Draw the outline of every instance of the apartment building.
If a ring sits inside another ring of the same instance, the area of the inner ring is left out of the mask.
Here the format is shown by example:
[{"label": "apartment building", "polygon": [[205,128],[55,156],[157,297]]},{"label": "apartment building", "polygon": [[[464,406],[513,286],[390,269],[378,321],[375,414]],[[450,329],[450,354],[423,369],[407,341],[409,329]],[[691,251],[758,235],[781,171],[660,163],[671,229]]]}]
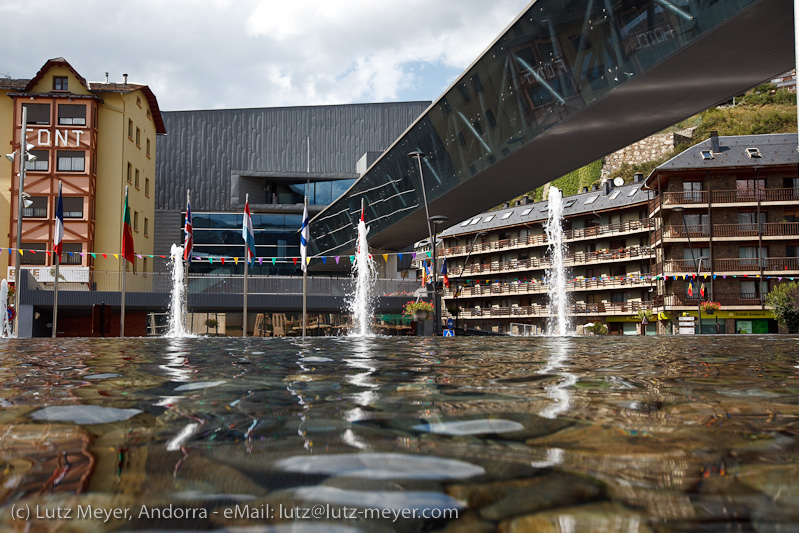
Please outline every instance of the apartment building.
[{"label": "apartment building", "polygon": [[[651,215],[655,223],[651,244],[658,251],[653,271],[657,279],[659,329],[663,333],[677,332],[678,317],[701,315],[701,333],[775,333],[779,329],[772,313],[764,304],[765,295],[777,284],[793,280],[799,273],[799,157],[797,153],[797,136],[789,134],[720,137],[715,134],[656,168],[645,182],[645,188],[653,193]],[[704,300],[718,302],[721,307],[710,315],[702,309]]]},{"label": "apartment building", "polygon": [[[438,256],[446,260],[451,288],[443,290],[443,304],[449,315],[468,327],[514,334],[534,334],[546,332],[549,318],[547,271],[552,265],[547,253],[548,241],[545,231],[549,201],[531,202],[526,197],[514,206],[480,214],[463,221],[441,233],[442,247]],[[613,334],[636,334],[640,329],[639,309],[653,309],[656,284],[652,279],[652,269],[656,256],[650,242],[650,231],[654,222],[649,216],[649,203],[652,192],[642,190],[643,176],[637,175],[634,183],[615,186],[612,181],[563,199],[563,221],[564,241],[567,246],[565,261],[569,299],[568,312],[573,326],[580,332],[583,325],[599,320],[607,323]],[[653,335],[656,328],[653,324],[647,331]]]},{"label": "apartment building", "polygon": [[[113,256],[120,253],[125,186],[129,187],[129,205],[137,259],[131,270],[146,272],[152,268],[153,240],[156,140],[165,130],[156,98],[147,85],[128,83],[126,74],[121,83],[88,82],[63,57],[47,61],[32,79],[0,79],[0,139],[7,152],[19,152],[23,137],[32,146],[29,151],[36,159],[26,162],[25,205],[22,214],[22,243],[17,243],[19,176],[18,156],[14,162],[0,157],[0,177],[4,184],[0,189],[0,219],[8,222],[8,234],[0,238],[0,249],[21,249],[22,253],[0,254],[2,277],[13,278],[15,260],[20,260],[22,268],[29,268],[39,283],[52,282],[53,246],[54,218],[59,182],[63,183],[64,239],[61,275],[67,281],[87,285],[91,283],[94,271],[119,271],[121,261]],[[27,108],[27,128],[22,135],[22,109]]]}]

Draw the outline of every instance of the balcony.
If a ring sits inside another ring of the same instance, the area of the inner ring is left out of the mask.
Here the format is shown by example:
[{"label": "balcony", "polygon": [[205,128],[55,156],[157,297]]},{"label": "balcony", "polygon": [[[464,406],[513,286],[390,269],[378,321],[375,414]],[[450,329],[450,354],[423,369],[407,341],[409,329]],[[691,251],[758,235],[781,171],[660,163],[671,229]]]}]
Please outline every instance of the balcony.
[{"label": "balcony", "polygon": [[[481,308],[476,307],[461,309],[459,315],[459,319],[484,319],[507,318],[545,318],[551,316],[547,306],[535,304],[534,305],[524,306]],[[571,304],[566,312],[571,316],[594,316],[623,315],[635,315],[641,309],[652,309],[655,305],[655,301],[634,301],[630,302],[618,303]]]},{"label": "balcony", "polygon": [[[564,232],[564,241],[584,240],[590,238],[596,238],[648,231],[653,228],[655,223],[654,219],[647,218],[621,223],[568,230]],[[504,250],[527,248],[533,246],[547,245],[547,235],[534,235],[522,238],[505,239],[483,243],[475,243],[472,254]],[[470,245],[463,245],[442,249],[441,257],[465,256],[469,254]]]},{"label": "balcony", "polygon": [[[719,302],[722,306],[722,310],[726,307],[761,307],[763,303],[760,295],[753,293],[724,293],[714,292],[712,296],[714,301]],[[684,307],[690,310],[696,310],[699,305],[700,299],[695,296],[689,296],[686,294],[671,294],[664,297],[664,305],[667,307]]]},{"label": "balcony", "polygon": [[654,211],[662,205],[666,207],[679,206],[707,206],[709,199],[712,205],[723,204],[758,203],[775,204],[793,202],[799,202],[799,189],[791,188],[773,188],[771,189],[743,189],[710,191],[666,192],[662,193],[662,200],[657,198],[650,203],[650,209]]},{"label": "balcony", "polygon": [[[548,283],[525,281],[520,282],[513,282],[477,285],[461,288],[458,298],[536,294],[547,294],[549,287]],[[642,288],[652,286],[653,282],[649,279],[642,279],[638,275],[637,277],[576,279],[566,284],[566,290],[570,292],[578,291],[620,289],[638,287]],[[445,299],[455,299],[455,290],[447,289],[441,294]]]},{"label": "balcony", "polygon": [[[638,259],[648,259],[654,255],[654,249],[650,247],[633,247],[622,249],[575,253],[565,256],[565,266],[570,267],[574,266],[633,260]],[[514,260],[506,262],[474,263],[467,265],[462,274],[462,276],[513,272],[551,268],[551,262],[549,258],[531,258],[522,260]],[[461,273],[450,275],[451,278],[461,277]]]},{"label": "balcony", "polygon": [[[703,260],[700,274],[708,275],[712,272],[717,273],[729,272],[733,274],[737,273],[760,272],[761,266],[764,272],[772,274],[799,272],[799,258],[791,257],[758,258],[720,258],[713,261],[711,266],[710,261]],[[662,269],[660,264],[654,265],[653,274],[673,275],[694,274],[698,271],[696,261],[689,259],[687,260],[672,260],[666,261]]]},{"label": "balcony", "polygon": [[697,239],[718,238],[735,239],[743,237],[756,238],[760,236],[764,238],[772,238],[795,237],[799,236],[799,222],[780,222],[778,223],[750,223],[738,224],[688,225],[678,224],[667,226],[664,231],[665,239]]}]

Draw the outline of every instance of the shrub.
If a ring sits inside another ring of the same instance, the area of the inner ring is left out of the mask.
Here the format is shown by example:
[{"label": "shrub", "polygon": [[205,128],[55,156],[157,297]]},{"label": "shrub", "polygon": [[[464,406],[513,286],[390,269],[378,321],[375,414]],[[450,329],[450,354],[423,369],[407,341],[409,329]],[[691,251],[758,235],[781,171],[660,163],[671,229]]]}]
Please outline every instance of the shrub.
[{"label": "shrub", "polygon": [[793,282],[794,283],[781,284],[777,285],[766,297],[766,304],[774,308],[774,313],[779,324],[791,331],[796,331],[799,327],[799,283]]}]

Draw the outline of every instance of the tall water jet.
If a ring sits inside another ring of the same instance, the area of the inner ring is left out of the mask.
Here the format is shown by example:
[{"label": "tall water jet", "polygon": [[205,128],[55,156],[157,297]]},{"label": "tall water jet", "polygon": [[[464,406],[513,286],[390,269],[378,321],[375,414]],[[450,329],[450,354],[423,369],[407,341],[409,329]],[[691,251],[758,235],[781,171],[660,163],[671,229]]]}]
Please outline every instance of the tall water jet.
[{"label": "tall water jet", "polygon": [[2,313],[2,317],[0,317],[0,337],[4,338],[8,338],[12,336],[11,323],[8,312],[7,304],[8,300],[8,283],[6,279],[2,279],[0,283],[0,313]]},{"label": "tall water jet", "polygon": [[192,336],[187,330],[185,325],[186,319],[185,307],[186,299],[186,289],[184,277],[183,247],[175,244],[173,244],[170,251],[170,256],[172,267],[172,285],[169,312],[169,328],[165,336],[171,338]]},{"label": "tall water jet", "polygon": [[567,336],[571,330],[567,313],[569,296],[566,290],[567,284],[566,280],[567,272],[565,265],[566,246],[563,241],[563,231],[562,227],[563,213],[563,194],[557,187],[549,187],[549,196],[548,217],[545,229],[548,241],[548,255],[550,259],[550,267],[547,271],[546,278],[548,285],[549,307],[549,314],[547,335]]},{"label": "tall water jet", "polygon": [[363,204],[362,203],[361,217],[358,225],[357,252],[352,267],[352,272],[355,285],[353,293],[348,302],[348,308],[353,320],[353,327],[351,334],[359,336],[367,336],[371,334],[371,325],[373,321],[372,280],[376,273],[375,264],[368,250],[367,235],[369,230],[365,225]]}]

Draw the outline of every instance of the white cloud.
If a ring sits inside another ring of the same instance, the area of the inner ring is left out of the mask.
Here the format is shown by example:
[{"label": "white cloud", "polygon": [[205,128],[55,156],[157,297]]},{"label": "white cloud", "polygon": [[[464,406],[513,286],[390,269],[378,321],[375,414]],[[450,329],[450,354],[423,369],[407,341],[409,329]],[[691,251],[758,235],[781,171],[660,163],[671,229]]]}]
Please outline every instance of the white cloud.
[{"label": "white cloud", "polygon": [[[13,21],[0,35],[4,57],[0,62],[0,72],[19,78],[31,78],[48,58],[63,56],[88,80],[102,80],[106,71],[117,82],[125,71],[131,81],[151,85],[163,110],[323,104],[436,98],[460,71],[470,64],[527,4],[527,0],[465,0],[453,1],[395,0],[379,2],[372,0],[298,0],[287,2],[248,0],[169,0],[150,0],[114,5],[114,11],[106,16],[109,4],[101,0],[29,0],[21,10],[19,0],[0,0],[0,19]],[[100,13],[96,23],[89,20],[86,13]]]}]

